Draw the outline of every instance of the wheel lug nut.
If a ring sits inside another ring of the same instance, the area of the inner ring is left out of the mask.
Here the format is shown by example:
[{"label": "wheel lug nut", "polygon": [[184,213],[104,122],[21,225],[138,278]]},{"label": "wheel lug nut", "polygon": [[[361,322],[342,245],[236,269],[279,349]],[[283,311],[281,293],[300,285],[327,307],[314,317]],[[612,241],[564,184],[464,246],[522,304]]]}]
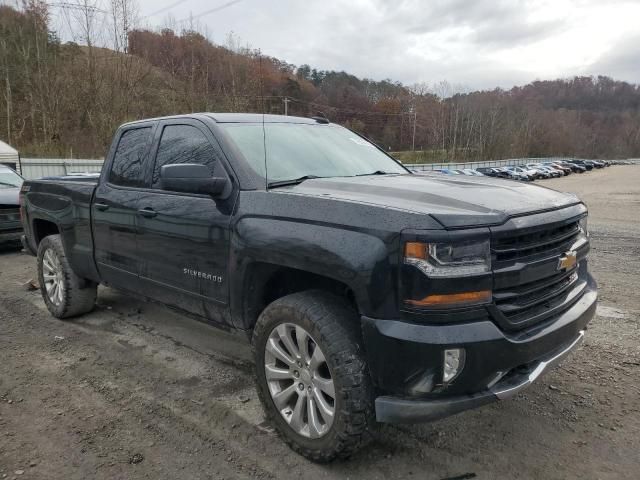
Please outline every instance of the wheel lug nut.
[{"label": "wheel lug nut", "polygon": [[302,390],[300,391],[304,390],[304,386],[303,383],[299,383],[298,386],[299,390]]},{"label": "wheel lug nut", "polygon": [[300,375],[299,370],[298,372],[297,370],[293,372],[294,376],[294,377],[298,378]]},{"label": "wheel lug nut", "polygon": [[310,386],[308,386],[308,391],[311,392],[312,391],[312,387]]}]

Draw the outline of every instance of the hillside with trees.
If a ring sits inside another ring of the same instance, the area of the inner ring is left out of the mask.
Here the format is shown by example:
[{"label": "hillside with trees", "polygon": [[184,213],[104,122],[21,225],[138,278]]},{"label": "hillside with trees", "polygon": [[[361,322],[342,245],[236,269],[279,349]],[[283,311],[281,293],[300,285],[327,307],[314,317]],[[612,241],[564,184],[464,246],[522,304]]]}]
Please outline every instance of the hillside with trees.
[{"label": "hillside with trees", "polygon": [[369,137],[384,148],[393,151],[419,150],[418,160],[468,160],[561,155],[594,158],[640,157],[640,86],[601,76],[540,81],[506,90],[463,92],[445,82],[434,85],[404,85],[395,81],[361,79],[344,72],[318,70],[308,65],[293,65],[241,44],[232,34],[225,45],[216,45],[195,28],[152,31],[136,28],[133,0],[103,0],[100,10],[89,0],[78,1],[68,18],[77,33],[77,42],[62,42],[51,26],[48,3],[30,0],[20,9],[0,5],[0,139],[17,147],[24,156],[41,156],[102,158],[115,128],[125,121],[154,116],[204,111],[261,112],[308,116],[320,113]]}]

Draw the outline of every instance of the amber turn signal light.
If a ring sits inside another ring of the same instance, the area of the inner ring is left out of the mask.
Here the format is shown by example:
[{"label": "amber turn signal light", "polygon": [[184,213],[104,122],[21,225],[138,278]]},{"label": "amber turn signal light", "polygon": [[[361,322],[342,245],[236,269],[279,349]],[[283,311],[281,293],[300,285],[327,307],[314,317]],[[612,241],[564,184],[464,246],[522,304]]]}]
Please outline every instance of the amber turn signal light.
[{"label": "amber turn signal light", "polygon": [[492,296],[491,290],[484,290],[482,291],[477,291],[448,294],[439,294],[429,295],[419,300],[408,299],[404,301],[410,305],[418,307],[443,306],[463,306],[476,304],[487,303],[491,300]]},{"label": "amber turn signal light", "polygon": [[428,257],[428,244],[423,243],[419,242],[406,242],[405,245],[405,258],[410,258],[426,260]]}]

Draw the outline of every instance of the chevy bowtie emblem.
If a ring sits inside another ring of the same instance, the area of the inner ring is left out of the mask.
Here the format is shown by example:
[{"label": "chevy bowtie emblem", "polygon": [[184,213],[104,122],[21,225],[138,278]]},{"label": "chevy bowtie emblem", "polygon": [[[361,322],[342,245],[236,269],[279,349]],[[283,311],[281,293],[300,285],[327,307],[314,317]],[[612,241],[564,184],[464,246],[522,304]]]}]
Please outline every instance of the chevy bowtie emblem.
[{"label": "chevy bowtie emblem", "polygon": [[558,263],[557,270],[569,270],[576,266],[577,260],[577,255],[575,251],[570,251],[565,253],[562,257],[559,258]]}]

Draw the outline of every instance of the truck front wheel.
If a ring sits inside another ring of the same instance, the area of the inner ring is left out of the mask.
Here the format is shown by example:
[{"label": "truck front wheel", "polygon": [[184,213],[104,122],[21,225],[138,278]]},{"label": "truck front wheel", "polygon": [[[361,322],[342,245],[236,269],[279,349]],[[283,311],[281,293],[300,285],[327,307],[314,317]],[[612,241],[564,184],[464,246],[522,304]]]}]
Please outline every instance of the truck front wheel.
[{"label": "truck front wheel", "polygon": [[253,333],[253,343],[258,393],[268,418],[280,435],[292,449],[313,461],[325,462],[350,456],[369,439],[374,417],[372,389],[360,341],[357,313],[339,297],[320,291],[307,291],[289,295],[273,302],[260,315]]},{"label": "truck front wheel", "polygon": [[90,311],[94,308],[97,294],[97,285],[76,275],[73,271],[65,254],[60,235],[51,235],[44,238],[39,244],[37,258],[38,276],[41,293],[47,308],[53,316],[61,319],[79,315]]}]

